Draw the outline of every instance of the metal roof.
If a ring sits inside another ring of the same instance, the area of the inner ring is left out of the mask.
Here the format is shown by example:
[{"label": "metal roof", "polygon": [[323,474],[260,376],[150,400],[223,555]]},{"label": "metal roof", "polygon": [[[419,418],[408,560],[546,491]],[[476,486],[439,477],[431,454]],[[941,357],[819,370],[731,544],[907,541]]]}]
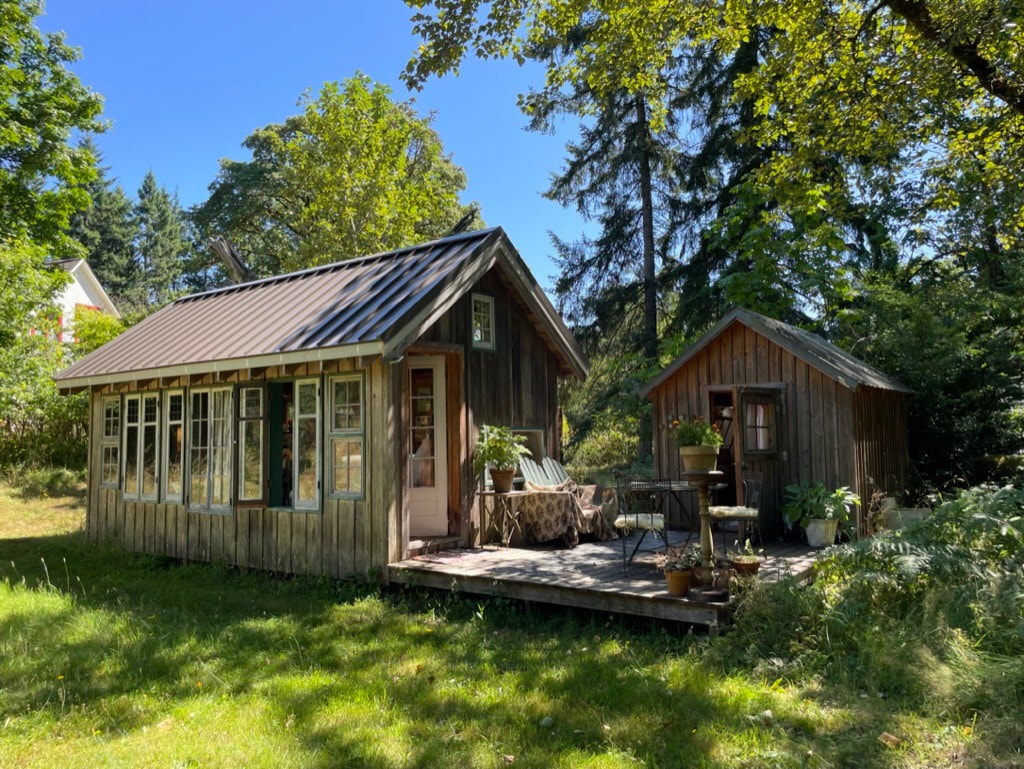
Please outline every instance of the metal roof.
[{"label": "metal roof", "polygon": [[742,323],[785,349],[796,357],[852,390],[864,386],[906,393],[913,391],[833,344],[811,333],[791,325],[742,308],[737,308],[731,311],[658,375],[642,388],[641,395],[646,396],[667,380],[688,361],[701,351],[733,323]]},{"label": "metal roof", "polygon": [[566,371],[586,376],[586,358],[501,228],[493,228],[442,239],[434,242],[213,290],[178,299],[58,374],[57,385],[68,388],[162,376],[176,376],[321,359],[377,354],[396,357],[496,263],[501,264]]}]

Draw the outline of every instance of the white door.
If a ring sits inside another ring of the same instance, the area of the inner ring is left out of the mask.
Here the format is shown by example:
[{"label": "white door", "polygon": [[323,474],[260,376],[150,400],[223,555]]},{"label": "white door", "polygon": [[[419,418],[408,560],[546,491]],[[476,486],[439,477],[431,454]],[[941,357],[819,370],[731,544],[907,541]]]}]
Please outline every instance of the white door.
[{"label": "white door", "polygon": [[409,358],[408,409],[410,423],[407,430],[408,442],[406,446],[410,535],[414,537],[448,535],[447,496],[447,458],[445,365],[443,356]]}]

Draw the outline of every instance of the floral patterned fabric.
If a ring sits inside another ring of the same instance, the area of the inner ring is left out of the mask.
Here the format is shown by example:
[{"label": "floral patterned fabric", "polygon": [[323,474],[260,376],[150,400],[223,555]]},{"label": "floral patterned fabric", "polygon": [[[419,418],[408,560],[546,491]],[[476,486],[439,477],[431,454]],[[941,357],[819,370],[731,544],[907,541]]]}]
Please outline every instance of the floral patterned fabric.
[{"label": "floral patterned fabric", "polygon": [[[570,479],[557,486],[545,486],[526,481],[525,489],[534,492],[520,503],[520,511],[530,510],[530,514],[521,511],[524,532],[532,541],[542,542],[541,534],[548,534],[559,525],[574,525],[578,534],[590,534],[600,541],[616,539],[617,535],[610,521],[614,521],[618,508],[614,493],[595,485],[578,486]],[[528,527],[533,525],[531,517],[540,521],[537,536],[530,536]],[[563,530],[546,538],[552,539],[562,536]],[[534,512],[534,508],[539,509],[544,508],[546,512]],[[559,495],[550,499],[542,499],[548,495]],[[605,508],[614,507],[614,512]]]}]

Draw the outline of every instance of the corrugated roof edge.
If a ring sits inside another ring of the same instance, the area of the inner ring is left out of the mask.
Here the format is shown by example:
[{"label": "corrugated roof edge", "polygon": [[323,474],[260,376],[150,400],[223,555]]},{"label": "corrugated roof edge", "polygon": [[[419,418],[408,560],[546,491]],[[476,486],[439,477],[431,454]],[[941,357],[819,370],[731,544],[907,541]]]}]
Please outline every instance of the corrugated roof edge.
[{"label": "corrugated roof edge", "polygon": [[311,275],[329,272],[341,269],[347,269],[366,262],[386,258],[396,258],[433,247],[442,242],[449,244],[475,238],[484,239],[495,231],[502,230],[499,226],[487,228],[436,239],[428,242],[363,256],[355,257],[288,273],[220,287],[188,295],[175,300],[170,304],[177,304],[248,289],[257,286],[282,282]]},{"label": "corrugated roof edge", "polygon": [[[639,391],[640,397],[645,397],[671,377],[676,371],[704,348],[734,322],[741,322],[787,350],[797,357],[853,390],[862,385],[912,394],[912,390],[833,344],[802,329],[743,308],[734,308],[643,387]],[[812,350],[797,348],[772,325],[778,324],[798,334],[811,344],[823,346],[831,352],[878,381],[873,383],[866,377],[860,377],[851,382],[850,377]]]}]

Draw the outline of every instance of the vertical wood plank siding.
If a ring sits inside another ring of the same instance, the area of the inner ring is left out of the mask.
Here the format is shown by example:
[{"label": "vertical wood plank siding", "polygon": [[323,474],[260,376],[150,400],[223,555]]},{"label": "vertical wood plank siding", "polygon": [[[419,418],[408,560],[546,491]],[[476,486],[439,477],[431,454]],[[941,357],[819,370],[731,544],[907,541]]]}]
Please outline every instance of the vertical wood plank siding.
[{"label": "vertical wood plank siding", "polygon": [[[779,451],[764,488],[762,504],[765,533],[773,536],[783,533],[781,514],[785,485],[818,479],[831,488],[845,485],[854,488],[866,502],[876,487],[895,494],[905,489],[908,464],[906,406],[906,394],[863,386],[855,392],[742,323],[733,323],[649,393],[654,411],[654,447],[656,475],[680,479],[681,471],[677,447],[667,427],[670,417],[701,415],[710,420],[710,389],[769,385],[780,388],[781,400],[778,429]],[[740,430],[742,415],[736,402],[735,429]],[[748,469],[764,459],[747,456]]]},{"label": "vertical wood plank siding", "polygon": [[[221,562],[239,567],[290,573],[324,574],[339,578],[354,573],[364,576],[405,557],[409,536],[403,491],[406,483],[404,406],[408,374],[407,363],[387,363],[375,356],[370,361],[349,359],[201,376],[94,390],[91,401],[87,534],[91,541],[112,540],[129,550],[199,562]],[[116,392],[277,379],[363,371],[365,379],[365,500],[332,499],[327,495],[328,431],[327,398],[323,399],[323,492],[320,512],[240,507],[227,514],[189,512],[180,504],[125,501],[120,490],[99,487],[102,469],[98,437],[102,431],[102,396]],[[473,443],[480,425],[487,423],[544,429],[549,453],[557,452],[557,385],[560,363],[496,267],[485,276],[411,346],[409,354],[425,353],[445,355],[448,390],[449,529],[469,543],[479,542],[479,513],[475,504],[476,482],[471,465]],[[471,340],[471,292],[483,293],[495,299],[496,350],[473,350]]]}]

